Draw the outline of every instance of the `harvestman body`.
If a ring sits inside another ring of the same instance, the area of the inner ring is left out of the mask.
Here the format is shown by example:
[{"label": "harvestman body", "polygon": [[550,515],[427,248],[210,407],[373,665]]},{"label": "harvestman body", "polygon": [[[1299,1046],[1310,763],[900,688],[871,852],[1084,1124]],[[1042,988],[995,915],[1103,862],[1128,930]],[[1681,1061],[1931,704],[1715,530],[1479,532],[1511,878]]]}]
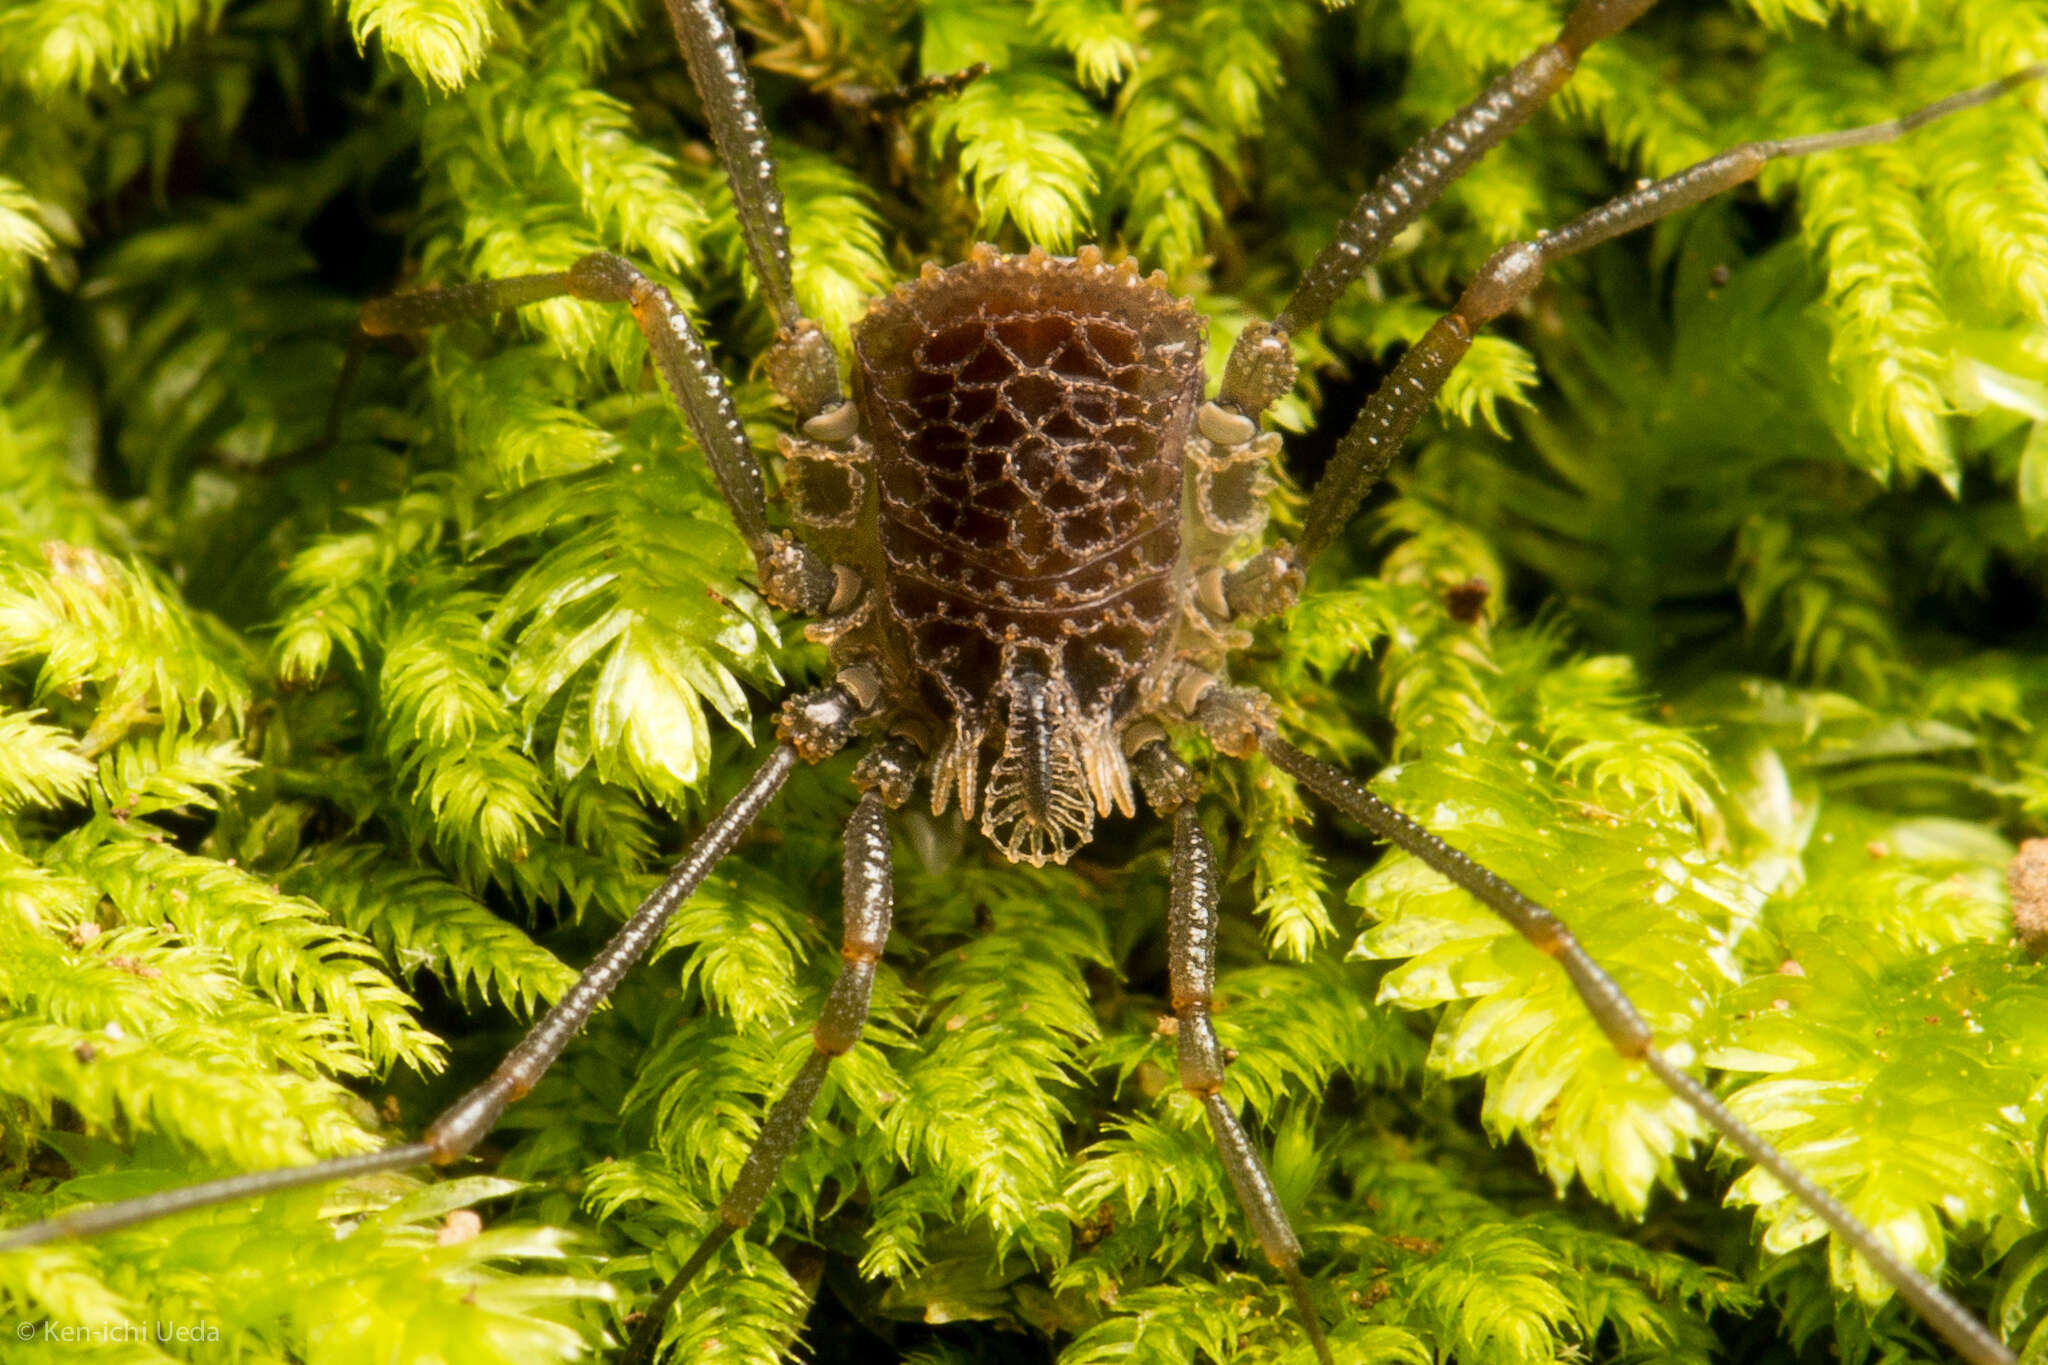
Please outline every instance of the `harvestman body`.
[{"label": "harvestman body", "polygon": [[1311,325],[1405,225],[1566,82],[1584,49],[1630,23],[1654,0],[1581,0],[1558,35],[1406,154],[1354,210],[1275,322],[1245,329],[1214,399],[1203,400],[1203,323],[1189,305],[1090,247],[1071,259],[977,248],[965,264],[925,272],[874,305],[853,332],[859,380],[849,401],[829,341],[796,307],[779,192],[759,115],[733,36],[715,0],[666,0],[733,187],[750,257],[779,328],[768,373],[798,422],[782,448],[794,534],[770,530],[760,467],[704,346],[667,292],[619,257],[598,253],[559,274],[474,283],[376,301],[363,309],[364,335],[415,330],[564,295],[629,305],[752,553],[768,600],[816,619],[808,634],[829,647],[835,681],[782,704],[776,749],[584,974],[483,1084],[435,1120],[419,1143],[293,1170],[243,1176],[66,1215],[0,1236],[0,1250],[109,1229],[226,1199],[464,1156],[541,1076],[682,903],[760,814],[796,765],[866,742],[854,779],[862,793],[845,833],[844,967],[820,1014],[813,1054],[774,1106],[711,1231],[646,1314],[628,1358],[653,1356],[675,1296],[759,1207],[802,1129],[831,1061],[858,1041],[893,913],[887,814],[927,783],[935,813],[956,803],[1012,861],[1064,862],[1090,839],[1096,817],[1145,803],[1174,822],[1169,943],[1181,1084],[1202,1102],[1228,1174],[1265,1254],[1286,1280],[1319,1360],[1332,1364],[1292,1230],[1260,1158],[1222,1095],[1225,1059],[1210,1020],[1219,895],[1214,853],[1194,813],[1203,782],[1167,741],[1193,728],[1228,755],[1264,754],[1306,788],[1467,890],[1560,963],[1605,1033],[1873,1263],[1963,1356],[1979,1365],[2014,1361],[1990,1330],[1907,1264],[1653,1046],[1648,1024],[1557,918],[1338,772],[1283,740],[1266,697],[1226,681],[1243,620],[1288,610],[1307,567],[1354,511],[1484,324],[1529,296],[1548,264],[1751,179],[1767,161],[1884,140],[2048,74],[2037,66],[1878,126],[1735,148],[1617,199],[1536,240],[1501,248],[1445,316],[1402,357],[1338,448],[1309,508],[1300,545],[1261,544],[1273,435],[1260,434],[1258,416],[1293,385],[1290,334]]}]

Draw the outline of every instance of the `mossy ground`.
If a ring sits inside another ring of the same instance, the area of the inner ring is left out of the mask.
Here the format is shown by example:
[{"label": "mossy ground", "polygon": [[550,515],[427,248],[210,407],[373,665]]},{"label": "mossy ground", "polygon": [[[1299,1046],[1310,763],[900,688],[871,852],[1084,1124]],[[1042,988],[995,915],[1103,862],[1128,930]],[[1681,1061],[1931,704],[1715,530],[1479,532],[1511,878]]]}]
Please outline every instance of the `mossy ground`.
[{"label": "mossy ground", "polygon": [[[745,554],[620,313],[566,302],[372,351],[333,448],[310,455],[361,299],[417,284],[558,268],[599,245],[631,253],[691,301],[765,450],[783,422],[752,363],[769,335],[689,87],[657,9],[629,1],[24,0],[0,11],[0,1203],[5,1219],[408,1136],[507,1047],[754,761],[770,701],[821,661],[747,586]],[[1239,672],[1280,699],[1291,732],[1559,909],[1748,1117],[2029,1352],[2048,1361],[2048,980],[2011,939],[2004,866],[2047,814],[2048,98],[2036,90],[1882,148],[1811,162],[1566,267],[1474,349],[1432,423],[1287,620],[1262,631]],[[1345,1360],[1937,1360],[1942,1351],[1778,1192],[1708,1151],[1652,1081],[1613,1060],[1551,969],[1445,886],[1325,818],[1271,770],[1191,752],[1211,776],[1204,814],[1232,869],[1219,1020],[1240,1102],[1304,1235],[1320,1314]],[[672,1359],[766,1361],[797,1338],[820,1361],[1306,1361],[1303,1337],[1245,1233],[1162,1033],[1165,844],[1157,821],[1116,822],[1066,871],[1006,867],[952,824],[910,819],[899,838],[899,920],[867,1042],[840,1065],[770,1208],[677,1311]],[[1540,0],[871,0],[737,0],[790,196],[799,294],[837,335],[887,283],[982,240],[1063,249],[1091,239],[1162,270],[1211,317],[1212,361],[1248,317],[1270,316],[1345,208],[1405,143],[1555,28]],[[610,1008],[460,1177],[308,1192],[0,1260],[0,1316],[84,1331],[163,1321],[199,1338],[97,1341],[94,1360],[524,1361],[594,1357],[704,1227],[834,970],[837,826],[851,806],[845,760],[802,775]],[[1869,122],[2048,56],[2042,0],[1667,3],[1590,57],[1565,97],[1455,189],[1299,347],[1305,379],[1277,412],[1303,485],[1380,370],[1493,248],[1736,140]],[[956,98],[874,118],[846,94],[983,61],[992,71]],[[34,1333],[7,1360],[75,1359],[79,1345]],[[483,1235],[436,1240],[470,1206]]]}]

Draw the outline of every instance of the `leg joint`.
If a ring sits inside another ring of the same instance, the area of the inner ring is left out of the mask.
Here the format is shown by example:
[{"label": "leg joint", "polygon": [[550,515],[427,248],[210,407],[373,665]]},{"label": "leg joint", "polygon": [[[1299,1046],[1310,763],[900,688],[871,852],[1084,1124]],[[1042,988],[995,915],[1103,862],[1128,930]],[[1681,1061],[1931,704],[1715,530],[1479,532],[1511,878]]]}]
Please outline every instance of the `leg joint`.
[{"label": "leg joint", "polygon": [[814,1030],[814,1040],[817,1050],[831,1056],[843,1055],[858,1041],[867,1020],[875,971],[873,959],[864,962],[848,961],[829,993]]},{"label": "leg joint", "polygon": [[1161,729],[1157,737],[1145,740],[1131,756],[1131,764],[1147,802],[1158,814],[1170,814],[1201,797],[1201,783],[1198,774],[1172,750]]},{"label": "leg joint", "polygon": [[864,755],[856,765],[853,777],[853,786],[862,791],[876,790],[885,807],[898,810],[909,802],[924,755],[914,741],[904,735],[894,735]]},{"label": "leg joint", "polygon": [[578,259],[568,271],[568,289],[574,297],[597,302],[637,302],[637,294],[650,285],[644,274],[624,258],[612,252],[592,252]]},{"label": "leg joint", "polygon": [[1205,1098],[1220,1093],[1224,1080],[1225,1057],[1205,1005],[1188,1007],[1179,1011],[1177,1036],[1179,1081],[1183,1088],[1196,1096]]},{"label": "leg joint", "polygon": [[836,594],[838,583],[831,564],[813,548],[786,534],[771,536],[765,545],[755,547],[761,566],[763,596],[772,604],[783,609],[811,616],[824,616]]},{"label": "leg joint", "polygon": [[1619,1054],[1631,1060],[1639,1060],[1650,1052],[1655,1040],[1650,1026],[1619,984],[1590,958],[1575,940],[1566,936],[1567,947],[1558,954],[1564,968],[1594,1019]]},{"label": "leg joint", "polygon": [[1253,419],[1292,388],[1297,373],[1289,335],[1275,325],[1255,320],[1244,329],[1228,357],[1217,400],[1225,410]]},{"label": "leg joint", "polygon": [[1225,576],[1220,590],[1232,616],[1259,618],[1281,615],[1292,608],[1299,599],[1305,585],[1305,573],[1298,561],[1293,546],[1282,540],[1271,546]]},{"label": "leg joint", "polygon": [[[810,424],[830,413],[838,413],[846,401],[840,386],[837,357],[826,334],[808,319],[802,319],[782,331],[771,347],[764,362],[773,390],[795,410],[799,423],[808,430]],[[846,425],[845,436],[850,437],[857,428],[858,411],[827,422],[827,433]],[[833,439],[829,433],[818,438]]]},{"label": "leg joint", "polygon": [[1518,104],[1534,105],[1549,98],[1566,84],[1576,68],[1576,53],[1560,42],[1539,49],[1516,67],[1510,77],[1512,94]]},{"label": "leg joint", "polygon": [[1621,31],[1650,8],[1656,0],[1581,0],[1568,17],[1558,40],[1559,44],[1574,54],[1582,53],[1595,43]]},{"label": "leg joint", "polygon": [[1527,297],[1541,280],[1545,265],[1545,252],[1532,242],[1511,243],[1499,249],[1464,290],[1453,314],[1468,327],[1475,328],[1498,317]]},{"label": "leg joint", "polygon": [[448,1165],[462,1158],[489,1132],[513,1097],[496,1076],[474,1089],[435,1119],[423,1136],[423,1143],[429,1150],[429,1160],[436,1165]]},{"label": "leg joint", "polygon": [[1235,687],[1212,683],[1199,695],[1192,709],[1197,722],[1219,750],[1232,756],[1245,757],[1257,752],[1264,736],[1276,731],[1277,712],[1271,700],[1256,689]]}]

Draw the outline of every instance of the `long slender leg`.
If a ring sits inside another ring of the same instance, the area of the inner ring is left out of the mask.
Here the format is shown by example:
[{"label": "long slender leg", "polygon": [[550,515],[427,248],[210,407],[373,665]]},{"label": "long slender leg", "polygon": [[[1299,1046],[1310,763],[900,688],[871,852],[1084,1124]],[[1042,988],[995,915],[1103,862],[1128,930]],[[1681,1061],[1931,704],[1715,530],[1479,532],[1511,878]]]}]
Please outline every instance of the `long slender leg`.
[{"label": "long slender leg", "polygon": [[778,340],[767,361],[772,383],[805,424],[842,410],[845,401],[830,340],[802,313],[794,293],[789,239],[768,136],[735,36],[723,13],[722,0],[666,0],[668,11],[730,183],[747,251],[778,329]]},{"label": "long slender leg", "polygon": [[[785,739],[698,837],[669,875],[606,945],[569,990],[500,1064],[492,1076],[437,1117],[419,1142],[300,1167],[230,1177],[111,1204],[78,1210],[0,1234],[0,1251],[15,1250],[61,1238],[88,1236],[223,1202],[418,1165],[452,1163],[482,1139],[510,1103],[528,1093],[621,978],[656,940],[672,915],[760,815],[798,761],[804,740]],[[852,700],[834,687],[812,699],[853,715]]]},{"label": "long slender leg", "polygon": [[1389,242],[1437,201],[1445,189],[1545,104],[1570,79],[1582,54],[1593,44],[1620,31],[1649,9],[1656,0],[1579,0],[1553,42],[1531,54],[1462,109],[1407,150],[1360,200],[1310,267],[1274,323],[1246,327],[1229,356],[1217,401],[1252,420],[1291,386],[1294,369],[1287,336],[1319,321],[1360,272],[1377,260]]},{"label": "long slender leg", "polygon": [[1559,962],[1586,1007],[1620,1055],[1641,1061],[1692,1109],[1818,1215],[1839,1238],[1870,1262],[1955,1350],[1974,1365],[2012,1365],[2016,1358],[1989,1330],[1940,1287],[1907,1264],[1833,1196],[1812,1181],[1655,1046],[1650,1027],[1618,983],[1596,963],[1562,921],[1494,873],[1475,862],[1335,768],[1304,754],[1268,728],[1259,735],[1259,747],[1272,762],[1316,795],[1385,840],[1406,851],[1493,910],[1541,952]]},{"label": "long slender leg", "polygon": [[770,531],[760,462],[745,433],[728,390],[696,330],[668,290],[619,255],[601,251],[583,257],[566,271],[458,284],[371,300],[362,310],[360,332],[371,337],[424,330],[455,321],[486,316],[566,295],[586,300],[628,304],[677,407],[704,454],[735,523],[753,553],[764,594],[778,606],[816,616],[830,600],[833,576],[822,558],[801,543]]},{"label": "long slender leg", "polygon": [[1300,1267],[1301,1248],[1263,1162],[1222,1094],[1225,1060],[1211,1018],[1218,919],[1218,879],[1213,849],[1199,822],[1195,806],[1190,802],[1175,809],[1169,936],[1170,995],[1176,1016],[1179,1077],[1182,1087],[1202,1102],[1227,1175],[1265,1255],[1284,1277],[1321,1365],[1334,1365]]},{"label": "long slender leg", "polygon": [[720,1204],[717,1223],[658,1296],[640,1322],[622,1365],[641,1365],[652,1360],[662,1338],[668,1313],[682,1292],[718,1249],[755,1216],[801,1134],[832,1059],[848,1051],[859,1038],[868,1016],[875,971],[891,928],[893,905],[891,851],[882,791],[873,787],[864,794],[846,828],[844,839],[844,907],[841,952],[843,967],[825,1001],[813,1033],[814,1051],[772,1107],[733,1185]]},{"label": "long slender leg", "polygon": [[2019,86],[2048,76],[2048,62],[1946,98],[1896,119],[1842,131],[1739,145],[1590,210],[1558,230],[1499,249],[1464,290],[1454,307],[1404,353],[1341,441],[1312,496],[1297,556],[1306,565],[1329,543],[1385,469],[1472,342],[1474,331],[1530,295],[1549,264],[1703,201],[1754,178],[1768,162],[1893,140],[1935,119],[1989,102]]}]

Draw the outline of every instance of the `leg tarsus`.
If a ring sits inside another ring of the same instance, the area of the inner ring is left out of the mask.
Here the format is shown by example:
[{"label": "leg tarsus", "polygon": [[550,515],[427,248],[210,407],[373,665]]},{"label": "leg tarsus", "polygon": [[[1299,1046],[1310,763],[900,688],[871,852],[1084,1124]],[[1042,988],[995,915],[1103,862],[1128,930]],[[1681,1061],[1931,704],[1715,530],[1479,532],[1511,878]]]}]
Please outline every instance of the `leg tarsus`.
[{"label": "leg tarsus", "polygon": [[391,295],[368,301],[362,307],[359,326],[370,337],[425,331],[449,323],[490,316],[571,293],[568,272],[549,273],[465,282]]},{"label": "leg tarsus", "polygon": [[984,61],[978,61],[955,71],[924,76],[911,83],[884,89],[854,84],[832,86],[827,92],[833,100],[851,110],[870,118],[878,119],[887,114],[900,113],[930,100],[957,95],[975,81],[989,74],[991,65]]},{"label": "leg tarsus", "polygon": [[220,452],[213,457],[213,462],[234,469],[271,475],[310,463],[330,451],[338,443],[341,426],[366,353],[373,338],[359,325],[352,332],[319,434],[310,442],[286,451],[256,459],[243,459]]},{"label": "leg tarsus", "polygon": [[112,1203],[69,1210],[42,1221],[0,1231],[0,1252],[10,1252],[62,1239],[91,1237],[183,1212],[282,1191],[429,1164],[433,1159],[432,1149],[422,1141],[306,1166],[231,1176]]}]

